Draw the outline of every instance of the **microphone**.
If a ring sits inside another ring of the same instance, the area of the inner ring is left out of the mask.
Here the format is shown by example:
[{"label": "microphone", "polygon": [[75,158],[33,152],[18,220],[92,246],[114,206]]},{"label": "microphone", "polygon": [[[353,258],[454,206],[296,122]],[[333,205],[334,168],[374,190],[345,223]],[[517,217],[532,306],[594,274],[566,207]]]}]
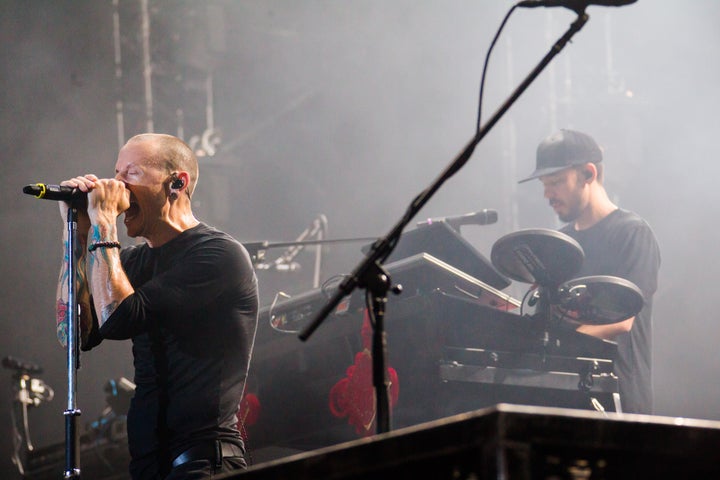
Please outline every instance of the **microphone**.
[{"label": "microphone", "polygon": [[526,8],[545,7],[565,7],[580,13],[589,5],[608,6],[613,6],[618,7],[637,2],[637,0],[525,0],[518,3],[517,6]]},{"label": "microphone", "polygon": [[76,188],[56,185],[48,185],[40,183],[25,186],[22,192],[37,197],[35,198],[59,201],[65,201],[69,202],[84,198],[87,194]]},{"label": "microphone", "polygon": [[457,216],[430,218],[425,221],[416,223],[418,227],[430,225],[434,223],[446,223],[453,228],[457,230],[461,225],[484,225],[496,223],[498,219],[498,213],[496,210],[488,209],[484,209],[480,211]]}]

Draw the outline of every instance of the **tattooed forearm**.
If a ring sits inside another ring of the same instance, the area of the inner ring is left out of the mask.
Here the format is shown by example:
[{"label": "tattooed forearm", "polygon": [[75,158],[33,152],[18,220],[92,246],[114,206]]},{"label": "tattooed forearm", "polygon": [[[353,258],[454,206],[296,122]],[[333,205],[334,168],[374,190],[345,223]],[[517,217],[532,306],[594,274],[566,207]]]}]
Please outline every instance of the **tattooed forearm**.
[{"label": "tattooed forearm", "polygon": [[63,347],[67,347],[68,335],[68,314],[67,303],[62,299],[58,299],[56,306],[56,329],[58,341],[60,342]]},{"label": "tattooed forearm", "polygon": [[63,243],[63,262],[61,268],[59,280],[60,284],[64,284],[67,285],[68,276],[69,272],[67,267],[69,259],[68,252],[68,242],[66,239]]},{"label": "tattooed forearm", "polygon": [[117,227],[113,224],[99,224],[97,225],[92,225],[90,233],[90,237],[89,244],[105,241],[114,241],[117,237]]},{"label": "tattooed forearm", "polygon": [[92,284],[94,266],[96,261],[95,257],[96,256],[92,254],[88,256],[87,263],[87,279],[88,287],[91,291],[92,289]]},{"label": "tattooed forearm", "polygon": [[[63,261],[59,272],[56,300],[56,331],[57,337],[62,346],[67,346],[70,315],[68,307],[69,295],[69,277],[70,273],[69,264],[69,254],[68,249],[69,243],[66,238],[63,243]],[[75,300],[78,305],[89,305],[89,294],[85,264],[86,255],[78,249],[74,250],[75,260]]]},{"label": "tattooed forearm", "polygon": [[[86,255],[83,247],[75,250],[75,257],[76,273],[78,280],[77,288],[81,291],[87,288],[86,276]],[[68,266],[69,262],[68,249],[68,241],[64,240],[64,249],[63,262],[61,268],[59,279],[59,283],[67,288],[69,272]]]},{"label": "tattooed forearm", "polygon": [[108,320],[123,300],[133,293],[133,289],[122,266],[120,251],[117,240],[117,230],[114,224],[100,222],[91,226],[89,233],[87,259],[87,280],[91,291],[95,309],[99,316],[98,321],[101,327]]},{"label": "tattooed forearm", "polygon": [[122,270],[119,264],[119,258],[110,256],[118,253],[109,251],[103,247],[92,252],[88,256],[88,281],[95,298],[97,307],[96,311],[100,311],[100,325],[104,324],[113,312],[119,303],[113,299],[114,294],[113,289],[113,280],[117,273],[118,269]]}]

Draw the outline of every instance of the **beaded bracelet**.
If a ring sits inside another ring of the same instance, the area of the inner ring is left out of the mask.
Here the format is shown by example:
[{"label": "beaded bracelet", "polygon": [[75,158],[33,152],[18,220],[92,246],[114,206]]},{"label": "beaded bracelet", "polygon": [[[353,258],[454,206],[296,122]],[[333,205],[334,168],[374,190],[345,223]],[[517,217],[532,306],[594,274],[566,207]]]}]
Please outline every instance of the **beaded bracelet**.
[{"label": "beaded bracelet", "polygon": [[122,245],[118,242],[106,241],[103,242],[98,242],[91,244],[88,248],[88,252],[92,252],[99,248],[116,248],[120,249]]}]

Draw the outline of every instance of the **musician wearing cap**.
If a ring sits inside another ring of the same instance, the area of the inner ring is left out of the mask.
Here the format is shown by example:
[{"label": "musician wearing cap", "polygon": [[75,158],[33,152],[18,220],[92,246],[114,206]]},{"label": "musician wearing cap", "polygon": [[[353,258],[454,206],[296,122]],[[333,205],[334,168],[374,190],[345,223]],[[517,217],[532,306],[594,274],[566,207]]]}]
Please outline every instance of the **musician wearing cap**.
[{"label": "musician wearing cap", "polygon": [[628,280],[638,286],[646,300],[638,315],[616,323],[606,324],[583,323],[581,318],[577,331],[600,338],[617,342],[618,354],[614,368],[618,378],[622,408],[627,413],[652,413],[652,316],[653,296],[656,290],[660,258],[659,248],[653,232],[647,222],[635,213],[620,208],[611,201],[603,185],[604,168],[602,151],[594,139],[585,133],[564,129],[546,138],[538,145],[535,171],[519,183],[538,178],[543,185],[545,197],[561,221],[568,223],[559,230],[580,243],[585,256],[578,276],[608,275]]}]

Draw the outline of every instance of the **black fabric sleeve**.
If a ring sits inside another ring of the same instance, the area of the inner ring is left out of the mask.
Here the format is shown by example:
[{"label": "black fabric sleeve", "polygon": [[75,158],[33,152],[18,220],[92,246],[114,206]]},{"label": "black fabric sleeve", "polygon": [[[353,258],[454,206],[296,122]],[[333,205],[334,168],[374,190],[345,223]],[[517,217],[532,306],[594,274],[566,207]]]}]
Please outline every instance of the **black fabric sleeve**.
[{"label": "black fabric sleeve", "polygon": [[118,340],[127,339],[148,329],[150,322],[158,318],[167,318],[182,322],[189,312],[199,310],[215,301],[227,288],[237,288],[241,291],[253,291],[243,288],[242,282],[254,282],[254,276],[248,255],[240,244],[224,238],[216,237],[192,246],[187,252],[172,261],[170,265],[146,283],[135,288],[135,292],[125,299],[115,310],[99,330],[103,338]]},{"label": "black fabric sleeve", "polygon": [[[91,312],[92,320],[92,328],[84,342],[81,343],[81,351],[89,351],[100,344],[102,342],[103,338],[99,330],[99,322],[94,307],[90,308]],[[90,296],[90,304],[94,305],[92,296]]]},{"label": "black fabric sleeve", "polygon": [[659,247],[656,239],[650,227],[642,221],[634,225],[632,229],[627,229],[627,234],[623,239],[618,256],[623,261],[618,267],[617,276],[624,278],[634,283],[643,293],[646,299],[651,298],[657,289],[658,272],[661,261]]}]

